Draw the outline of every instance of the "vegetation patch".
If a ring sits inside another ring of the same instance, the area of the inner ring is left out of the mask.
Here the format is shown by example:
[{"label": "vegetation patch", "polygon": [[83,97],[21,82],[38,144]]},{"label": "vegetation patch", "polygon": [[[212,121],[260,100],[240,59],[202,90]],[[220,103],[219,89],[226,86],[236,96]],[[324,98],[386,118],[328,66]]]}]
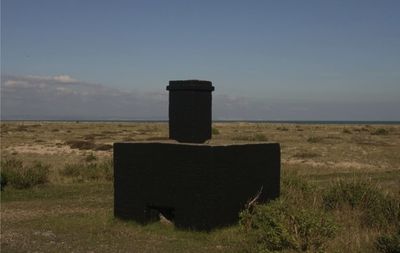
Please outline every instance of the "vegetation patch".
[{"label": "vegetation patch", "polygon": [[29,131],[28,127],[24,125],[21,125],[17,126],[14,130],[14,131],[21,132],[25,132]]},{"label": "vegetation patch", "polygon": [[73,180],[78,182],[91,181],[111,181],[113,178],[113,165],[112,160],[96,163],[90,163],[88,162],[84,163],[80,163],[66,164],[64,168],[59,172],[64,176],[69,177],[75,179]]},{"label": "vegetation patch", "polygon": [[379,128],[374,131],[370,133],[372,134],[370,135],[388,135],[389,133],[390,132],[386,129],[384,128]]},{"label": "vegetation patch", "polygon": [[362,224],[371,227],[387,227],[400,221],[400,214],[399,201],[393,197],[387,194],[386,195],[381,192],[377,186],[368,181],[356,180],[348,181],[340,180],[330,187],[324,195],[323,198],[323,202],[325,209],[330,210],[335,209],[339,209],[345,206],[349,206],[353,209],[357,209],[361,211],[361,220]]},{"label": "vegetation patch", "polygon": [[66,141],[65,144],[70,146],[70,148],[74,149],[87,150],[94,149],[96,145],[92,142],[91,141],[75,140],[68,140],[70,141]]},{"label": "vegetation patch", "polygon": [[218,129],[214,127],[212,127],[212,135],[219,135],[220,133],[219,129]]},{"label": "vegetation patch", "polygon": [[327,212],[312,208],[298,208],[283,200],[278,200],[265,205],[256,205],[254,208],[243,211],[240,215],[240,225],[246,235],[251,252],[266,252],[290,249],[298,251],[306,251],[317,252],[323,250],[329,240],[334,237],[337,229],[332,217]]},{"label": "vegetation patch", "polygon": [[322,137],[312,136],[313,137],[309,137],[307,140],[307,142],[312,143],[318,143],[323,141],[323,138]]},{"label": "vegetation patch", "polygon": [[92,141],[76,140],[69,140],[71,141],[66,141],[65,144],[70,146],[70,148],[75,149],[84,150],[88,150],[105,151],[110,150],[114,147],[110,144],[97,144]]},{"label": "vegetation patch", "polygon": [[268,138],[263,134],[257,134],[253,135],[240,135],[232,137],[232,140],[241,141],[268,141]]},{"label": "vegetation patch", "polygon": [[1,187],[2,189],[7,185],[11,186],[18,189],[23,189],[32,187],[38,185],[44,184],[48,182],[49,170],[49,166],[45,165],[40,162],[35,162],[31,165],[24,165],[21,160],[11,159],[1,160]]},{"label": "vegetation patch", "polygon": [[352,133],[351,130],[347,129],[349,128],[344,128],[342,132],[346,134],[351,134]]},{"label": "vegetation patch", "polygon": [[294,251],[321,252],[325,249],[330,240],[334,238],[338,228],[331,213],[319,207],[321,201],[317,198],[318,192],[315,186],[302,179],[296,175],[291,173],[285,173],[282,178],[282,190],[280,198],[267,204],[259,205],[249,205],[245,210],[240,213],[240,228],[244,235],[245,241],[245,252],[273,252],[285,250]]},{"label": "vegetation patch", "polygon": [[94,150],[99,151],[104,151],[111,150],[113,147],[113,145],[109,144],[96,144],[94,148]]},{"label": "vegetation patch", "polygon": [[93,153],[89,153],[91,154],[86,155],[85,160],[85,162],[92,162],[97,160],[97,158]]},{"label": "vegetation patch", "polygon": [[93,141],[95,138],[100,137],[104,137],[104,135],[102,134],[98,134],[94,133],[92,134],[88,134],[83,136],[83,139],[89,141]]},{"label": "vegetation patch", "polygon": [[400,251],[400,227],[397,232],[398,233],[393,234],[385,235],[378,237],[375,243],[376,248],[379,252],[386,253],[399,253]]}]

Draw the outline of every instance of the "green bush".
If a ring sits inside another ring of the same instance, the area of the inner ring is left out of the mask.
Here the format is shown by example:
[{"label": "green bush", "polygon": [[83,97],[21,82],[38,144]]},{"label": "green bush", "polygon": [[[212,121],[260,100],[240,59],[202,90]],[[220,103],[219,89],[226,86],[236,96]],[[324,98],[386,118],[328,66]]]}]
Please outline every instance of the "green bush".
[{"label": "green bush", "polygon": [[112,160],[98,163],[84,163],[66,164],[63,170],[61,170],[61,174],[65,176],[73,178],[78,181],[99,181],[103,180],[110,181],[113,179],[113,167]]},{"label": "green bush", "polygon": [[379,252],[386,253],[399,253],[400,251],[400,228],[397,233],[398,234],[389,235],[385,235],[378,237],[375,243],[376,248]]},{"label": "green bush", "polygon": [[300,251],[318,251],[323,250],[329,240],[334,237],[336,230],[336,226],[329,214],[320,209],[316,209],[312,207],[308,207],[299,208],[291,204],[287,201],[281,199],[272,202],[266,205],[257,205],[252,208],[244,210],[240,215],[240,226],[246,238],[246,249],[251,252],[268,252],[289,249]]},{"label": "green bush", "polygon": [[354,209],[358,209],[362,211],[361,218],[362,223],[370,227],[385,227],[395,222],[399,222],[400,214],[399,201],[388,195],[383,194],[378,188],[369,181],[354,180],[352,181],[338,181],[327,190],[323,197],[323,204],[326,209],[334,209],[343,207],[345,205],[349,206]]},{"label": "green bush", "polygon": [[37,185],[44,184],[48,182],[49,166],[45,165],[40,162],[35,162],[31,165],[23,165],[22,161],[14,159],[10,159],[6,160],[2,160],[1,165],[2,177],[6,178],[8,184],[13,187],[19,189],[29,188]]},{"label": "green bush", "polygon": [[216,128],[213,127],[212,130],[212,135],[216,135],[220,134],[220,131]]}]

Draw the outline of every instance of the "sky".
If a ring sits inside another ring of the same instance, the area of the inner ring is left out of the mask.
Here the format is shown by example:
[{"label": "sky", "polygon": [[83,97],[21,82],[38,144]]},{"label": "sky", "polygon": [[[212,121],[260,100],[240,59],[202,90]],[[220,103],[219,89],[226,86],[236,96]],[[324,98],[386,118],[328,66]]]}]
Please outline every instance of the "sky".
[{"label": "sky", "polygon": [[1,0],[1,119],[143,119],[164,120],[168,118],[168,94],[165,88],[169,80],[198,79],[212,81],[215,88],[213,95],[213,120],[400,120],[400,0],[333,0],[231,1],[217,0],[190,1],[120,0]]}]

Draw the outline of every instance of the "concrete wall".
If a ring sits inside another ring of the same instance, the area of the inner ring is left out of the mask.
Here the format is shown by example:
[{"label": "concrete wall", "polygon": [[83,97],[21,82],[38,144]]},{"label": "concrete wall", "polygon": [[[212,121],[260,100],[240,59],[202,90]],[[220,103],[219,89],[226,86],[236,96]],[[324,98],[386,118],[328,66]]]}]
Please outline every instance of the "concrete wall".
[{"label": "concrete wall", "polygon": [[211,138],[212,134],[211,127],[211,109],[212,97],[211,92],[203,91],[178,90],[176,91],[170,91],[169,96],[169,137],[180,142],[202,143]]},{"label": "concrete wall", "polygon": [[170,139],[176,140],[180,142],[198,143],[202,143],[211,138],[212,100],[212,96],[211,94],[214,89],[210,81],[200,80],[177,80],[173,81],[169,81],[169,86],[166,87],[169,92],[169,133]]},{"label": "concrete wall", "polygon": [[238,221],[238,215],[248,201],[258,194],[260,188],[264,189],[258,200],[264,202],[279,196],[280,186],[280,149],[279,144],[254,144],[219,146],[188,144],[162,143],[114,143],[114,150],[114,213],[116,217],[135,220],[140,223],[149,222],[155,214],[154,209],[158,209],[174,222],[177,227],[201,230],[207,230],[232,224]]}]

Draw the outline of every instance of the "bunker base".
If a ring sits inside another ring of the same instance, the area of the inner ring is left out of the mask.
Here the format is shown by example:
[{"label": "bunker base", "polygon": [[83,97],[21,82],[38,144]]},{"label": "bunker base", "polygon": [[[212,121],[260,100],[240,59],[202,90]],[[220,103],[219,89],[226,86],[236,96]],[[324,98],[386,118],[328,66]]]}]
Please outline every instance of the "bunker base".
[{"label": "bunker base", "polygon": [[133,220],[143,225],[156,219],[159,213],[174,222],[175,226],[179,228],[199,230],[208,230],[233,224],[238,221],[239,212],[244,209],[247,203],[256,197],[258,202],[262,203],[279,197],[280,185],[280,146],[276,143],[268,143],[224,145],[189,144],[187,143],[137,142],[133,143],[114,143],[114,215],[119,218]]}]

